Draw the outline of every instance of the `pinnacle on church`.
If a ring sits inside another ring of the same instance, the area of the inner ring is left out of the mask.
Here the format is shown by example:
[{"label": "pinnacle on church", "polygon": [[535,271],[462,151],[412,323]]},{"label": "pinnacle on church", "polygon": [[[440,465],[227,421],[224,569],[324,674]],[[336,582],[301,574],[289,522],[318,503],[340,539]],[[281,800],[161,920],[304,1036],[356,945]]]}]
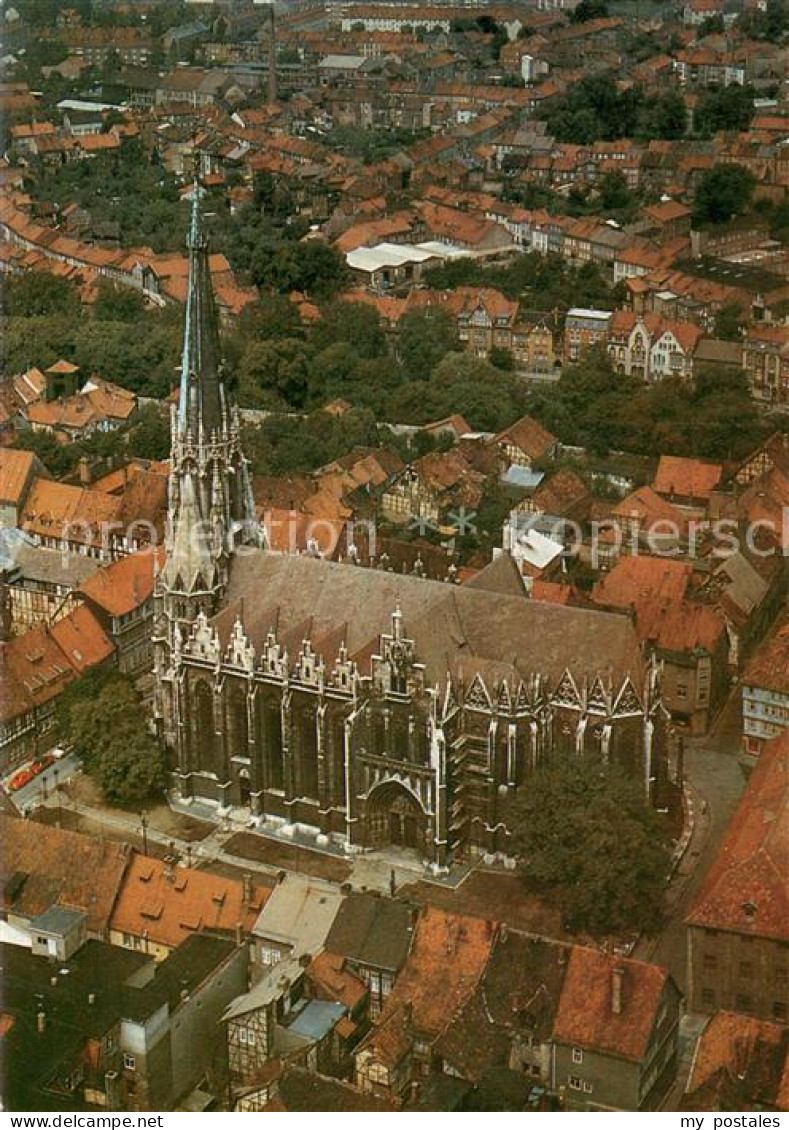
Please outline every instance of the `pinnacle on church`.
[{"label": "pinnacle on church", "polygon": [[220,378],[221,358],[217,314],[213,294],[207,239],[201,227],[200,196],[199,182],[195,179],[193,188],[191,221],[187,241],[189,256],[189,272],[182,355],[178,410],[178,427],[181,435],[190,434],[194,440],[203,435],[206,439],[222,428],[224,412],[223,394]]}]

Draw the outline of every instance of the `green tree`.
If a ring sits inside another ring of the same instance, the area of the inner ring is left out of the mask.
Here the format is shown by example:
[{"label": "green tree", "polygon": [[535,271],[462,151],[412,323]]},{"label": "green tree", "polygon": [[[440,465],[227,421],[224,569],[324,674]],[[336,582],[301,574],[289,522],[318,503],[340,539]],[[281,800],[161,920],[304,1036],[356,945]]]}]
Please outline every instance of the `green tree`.
[{"label": "green tree", "polygon": [[136,420],[129,430],[127,438],[127,449],[130,456],[143,459],[158,460],[166,458],[170,451],[170,425],[168,413],[156,404],[146,404],[139,410]]},{"label": "green tree", "polygon": [[719,89],[706,91],[700,97],[694,113],[695,131],[706,138],[719,131],[747,131],[754,114],[754,91],[750,88],[734,83]]},{"label": "green tree", "polygon": [[372,306],[359,302],[336,301],[323,308],[321,320],[316,324],[312,333],[312,340],[317,349],[323,349],[338,342],[346,343],[352,346],[359,358],[369,359],[381,356],[387,352],[386,336],[377,310]]},{"label": "green tree", "polygon": [[541,768],[522,785],[512,800],[508,821],[519,872],[526,886],[560,911],[567,929],[599,936],[657,930],[661,924],[665,889],[670,859],[663,822],[644,798],[642,786],[619,768],[595,759],[571,758]]},{"label": "green tree", "polygon": [[569,17],[570,23],[577,24],[584,23],[594,19],[604,17],[608,15],[608,8],[605,0],[583,0],[570,12]]},{"label": "green tree", "polygon": [[44,271],[27,271],[21,274],[12,276],[6,279],[4,287],[4,313],[7,318],[51,317],[61,315],[71,318],[79,317],[81,310],[79,294],[74,285],[67,280]]},{"label": "green tree", "polygon": [[629,189],[626,177],[620,170],[614,170],[605,173],[600,181],[599,190],[601,208],[606,211],[614,211],[627,208],[633,199]]},{"label": "green tree", "polygon": [[146,304],[144,296],[140,291],[114,283],[105,279],[101,279],[98,286],[96,299],[93,306],[93,314],[98,320],[124,322],[138,322],[146,314]]},{"label": "green tree", "polygon": [[740,340],[740,327],[744,324],[745,320],[741,306],[733,302],[721,308],[717,313],[715,319],[714,336],[720,339],[734,342]]},{"label": "green tree", "polygon": [[87,773],[97,782],[107,802],[126,807],[135,806],[162,792],[165,784],[165,766],[162,749],[145,728],[142,701],[131,679],[113,668],[94,668],[72,683],[59,698],[57,708],[57,726],[64,740],[73,745]]},{"label": "green tree", "polygon": [[747,211],[751,201],[756,180],[750,170],[736,163],[714,164],[702,174],[696,190],[694,202],[694,222],[701,224],[718,224],[723,223]]},{"label": "green tree", "polygon": [[331,298],[341,290],[348,280],[348,272],[344,259],[336,249],[320,241],[312,240],[305,242],[286,241],[272,249],[259,250],[253,255],[251,267],[254,281],[258,286],[270,286],[284,294],[296,290],[318,299]]},{"label": "green tree", "polygon": [[435,367],[447,354],[460,348],[455,321],[447,311],[435,306],[427,306],[409,311],[400,320],[398,329],[397,352],[408,380],[422,381],[427,379]]},{"label": "green tree", "polygon": [[645,101],[638,114],[636,136],[641,140],[647,141],[657,139],[673,140],[682,138],[687,130],[687,110],[682,95],[675,91],[668,91],[664,95]]},{"label": "green tree", "polygon": [[254,341],[243,356],[239,368],[237,393],[239,402],[244,407],[273,408],[299,408],[304,406],[309,386],[311,353],[308,347],[297,339]]},{"label": "green tree", "polygon": [[23,430],[17,437],[16,446],[24,450],[33,451],[54,478],[62,478],[75,468],[80,453],[74,444],[66,445],[58,443],[54,436],[46,432],[36,432],[32,430]]},{"label": "green tree", "polygon": [[242,311],[237,321],[237,337],[244,342],[298,337],[302,329],[298,308],[287,296],[274,291],[270,291],[261,294],[260,302],[248,304]]}]

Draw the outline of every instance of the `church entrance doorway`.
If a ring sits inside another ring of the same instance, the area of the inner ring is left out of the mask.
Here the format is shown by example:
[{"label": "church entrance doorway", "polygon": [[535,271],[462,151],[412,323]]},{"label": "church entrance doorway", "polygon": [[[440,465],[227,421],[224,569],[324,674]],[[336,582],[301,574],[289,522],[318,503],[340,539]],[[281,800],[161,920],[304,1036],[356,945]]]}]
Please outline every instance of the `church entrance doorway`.
[{"label": "church entrance doorway", "polygon": [[365,825],[367,846],[378,848],[390,846],[424,852],[427,818],[417,798],[406,788],[397,782],[387,782],[373,789],[367,800]]}]

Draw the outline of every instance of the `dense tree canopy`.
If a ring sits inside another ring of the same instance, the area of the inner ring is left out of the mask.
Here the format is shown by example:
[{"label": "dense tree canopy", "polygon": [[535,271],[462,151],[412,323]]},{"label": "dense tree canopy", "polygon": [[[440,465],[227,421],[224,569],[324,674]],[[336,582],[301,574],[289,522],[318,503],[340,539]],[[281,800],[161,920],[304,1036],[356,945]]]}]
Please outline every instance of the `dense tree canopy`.
[{"label": "dense tree canopy", "polygon": [[717,132],[726,130],[741,131],[747,130],[754,115],[754,91],[750,88],[734,83],[721,88],[706,91],[700,95],[694,114],[694,123],[696,132],[707,138]]},{"label": "dense tree canopy", "polygon": [[539,769],[516,794],[507,820],[512,833],[512,846],[524,884],[561,912],[567,929],[596,936],[656,931],[660,926],[669,859],[661,817],[646,802],[641,784],[618,768],[600,761],[572,758]]},{"label": "dense tree canopy", "polygon": [[679,138],[686,130],[686,114],[684,102],[677,92],[669,91],[658,97],[647,97],[641,88],[633,86],[620,91],[614,75],[606,73],[588,74],[574,85],[560,98],[552,100],[544,115],[550,131],[559,141],[578,144],[590,144],[598,140],[612,140],[624,137],[636,137],[642,140]]},{"label": "dense tree canopy", "polygon": [[87,772],[99,786],[105,799],[111,803],[126,807],[135,806],[162,792],[165,782],[165,767],[163,753],[157,742],[141,724],[144,712],[141,700],[131,679],[115,669],[94,668],[69,686],[58,700],[57,723],[64,740],[73,745]]},{"label": "dense tree canopy", "polygon": [[734,459],[743,456],[763,439],[766,430],[752,399],[744,372],[711,366],[698,374],[694,385],[668,378],[650,386],[616,372],[604,352],[592,352],[579,364],[565,368],[555,389],[548,394],[534,394],[530,408],[565,443],[581,445],[600,455],[615,450],[654,455],[664,453],[720,459]]},{"label": "dense tree canopy", "polygon": [[714,165],[703,173],[696,189],[694,201],[694,221],[699,224],[722,224],[747,211],[751,201],[756,180],[750,170],[736,163],[727,163]]},{"label": "dense tree canopy", "polygon": [[46,272],[32,272],[28,271],[11,276],[4,281],[3,294],[3,310],[5,318],[25,318],[62,316],[72,318],[80,314],[80,299],[77,290],[68,280]]}]

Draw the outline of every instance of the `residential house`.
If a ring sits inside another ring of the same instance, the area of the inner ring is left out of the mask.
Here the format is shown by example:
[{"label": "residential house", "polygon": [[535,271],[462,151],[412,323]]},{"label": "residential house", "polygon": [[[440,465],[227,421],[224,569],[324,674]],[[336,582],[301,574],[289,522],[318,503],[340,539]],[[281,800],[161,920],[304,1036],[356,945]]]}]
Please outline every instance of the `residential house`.
[{"label": "residential house", "polygon": [[91,377],[76,395],[60,399],[39,400],[31,404],[27,410],[27,420],[34,431],[47,432],[73,441],[85,438],[96,432],[107,432],[129,424],[133,420],[137,406],[137,398],[134,393],[97,377]]},{"label": "residential house", "polygon": [[789,1028],[784,1024],[754,1018],[730,1011],[719,1011],[710,1019],[700,1036],[696,1045],[685,1095],[681,1102],[680,1110],[719,1111],[785,1111],[789,1106]]},{"label": "residential house", "polygon": [[314,955],[324,948],[326,938],[344,897],[334,884],[294,873],[285,875],[271,892],[253,927],[253,961],[263,972],[290,956]]},{"label": "residential house", "polygon": [[493,549],[493,560],[510,561],[516,568],[518,576],[522,583],[524,593],[532,595],[535,581],[548,581],[559,578],[565,549],[562,531],[564,524],[561,520],[550,519],[557,528],[546,534],[537,528],[542,516],[525,511],[515,510],[503,524],[502,547]]},{"label": "residential house", "polygon": [[606,344],[612,315],[610,311],[574,307],[568,310],[565,320],[564,339],[564,362],[577,362],[582,354],[593,346]]},{"label": "residential house", "polygon": [[633,1111],[655,1108],[673,1081],[677,1056],[681,994],[667,969],[577,945],[571,951],[553,1029],[553,1084],[569,1110],[612,1110]]},{"label": "residential house", "polygon": [[536,461],[554,456],[558,449],[558,440],[530,416],[524,416],[494,437],[492,442],[508,465],[515,464],[522,467],[531,468]]},{"label": "residential house", "polygon": [[225,1005],[246,984],[248,951],[230,941],[195,935],[157,968],[144,954],[125,952],[98,941],[89,941],[69,957],[67,967],[53,966],[52,960],[15,946],[3,946],[4,1011],[12,1020],[4,1028],[3,1104],[18,1110],[108,1109],[112,1111],[158,1111],[170,1109],[208,1075],[221,1094],[227,1074],[223,1050],[213,1034]]},{"label": "residential house", "polygon": [[789,726],[789,623],[784,618],[773,634],[757,651],[745,668],[742,677],[743,751],[749,758],[761,757],[767,743],[782,734]]},{"label": "residential house", "polygon": [[789,734],[784,733],[765,744],[686,918],[688,950],[687,981],[688,1009],[707,1014],[727,1009],[785,1025],[789,1016],[789,891],[786,880],[789,827]]},{"label": "residential house", "polygon": [[[336,1074],[347,1058],[346,1037],[357,1030],[344,1001],[311,995],[307,970],[310,964],[308,956],[290,957],[266,971],[261,979],[250,990],[231,1002],[223,1017],[227,1039],[231,1089],[236,1109],[256,1110],[261,1081],[274,1076],[280,1063],[303,1066],[311,1071]],[[356,1000],[365,998],[364,985],[356,981]],[[350,979],[346,976],[340,993],[347,998]]]},{"label": "residential house", "polygon": [[592,600],[601,608],[629,610],[634,614],[637,634],[644,648],[655,653],[663,662],[661,689],[662,702],[676,724],[686,727],[694,734],[705,733],[729,686],[728,643],[725,619],[712,608],[691,599],[692,565],[673,559],[643,556],[623,557],[597,582],[592,591]]},{"label": "residential house", "polygon": [[369,990],[369,1013],[373,1019],[380,1014],[408,957],[413,935],[416,912],[408,903],[365,892],[351,892],[344,899],[328,932],[325,943],[327,954],[342,958],[343,967],[360,980]]},{"label": "residential house", "polygon": [[526,497],[516,506],[516,511],[551,515],[577,522],[583,522],[588,518],[592,502],[592,494],[583,479],[569,468],[564,467],[547,477],[540,475],[534,486],[528,485]]},{"label": "residential house", "polygon": [[0,668],[0,772],[4,773],[55,744],[55,711],[58,697],[73,680],[90,668],[111,663],[115,657],[113,644],[89,609],[78,607],[52,625],[38,627],[12,639],[3,646]]},{"label": "residential house", "polygon": [[748,326],[742,344],[742,366],[746,373],[752,393],[757,400],[772,405],[786,405],[789,401],[789,325],[765,325]]},{"label": "residential house", "polygon": [[381,498],[381,506],[384,517],[397,524],[414,524],[428,528],[448,527],[462,510],[471,511],[477,509],[482,498],[486,476],[475,469],[469,459],[457,448],[443,453],[431,453],[420,458],[396,475],[384,489]]},{"label": "residential house", "polygon": [[428,905],[422,911],[417,922],[409,957],[375,1026],[359,1045],[355,1055],[355,1084],[363,1091],[394,1098],[404,1096],[412,1082],[427,1078],[436,1041],[448,1020],[471,996],[487,965],[494,943],[496,927],[489,921],[449,913]]},{"label": "residential house", "polygon": [[339,1116],[363,1112],[390,1113],[400,1110],[400,1104],[384,1097],[361,1091],[346,1081],[288,1064],[280,1064],[279,1069],[250,1089],[238,1099],[235,1109],[239,1111],[273,1113],[299,1112],[312,1115],[317,1111],[335,1113]]},{"label": "residential house", "polygon": [[712,493],[720,483],[723,475],[723,468],[721,464],[691,458],[663,455],[660,459],[652,486],[657,494],[679,507],[698,508],[706,509],[709,505]]},{"label": "residential house", "polygon": [[676,377],[687,382],[692,379],[695,352],[703,336],[703,331],[692,323],[668,322],[655,313],[642,315],[626,310],[618,310],[611,316],[607,349],[618,371],[646,381],[658,381],[667,377]]},{"label": "residential house", "polygon": [[54,907],[79,912],[85,916],[84,933],[86,937],[103,941],[109,940],[111,915],[131,857],[130,846],[107,839],[85,835],[48,825],[0,814],[0,830],[3,846],[1,870],[3,886],[0,914],[0,942],[31,948],[35,940],[32,924]]},{"label": "residential house", "polygon": [[553,1086],[553,1032],[570,953],[568,947],[501,927],[484,973],[465,1003],[447,1019],[446,1026],[433,1047],[437,1065],[445,1074],[478,1083],[491,1071],[507,1069],[521,1073],[537,1084],[547,1087]]},{"label": "residential house", "polygon": [[135,853],[120,888],[111,917],[109,939],[112,944],[143,952],[161,962],[191,935],[201,933],[238,940],[248,936],[269,894],[269,888],[252,882],[250,876],[241,880],[222,877],[203,870],[178,866],[171,857],[162,860]]},{"label": "residential house", "polygon": [[27,495],[21,517],[20,527],[34,537],[45,547],[71,553],[78,553],[93,557],[101,561],[109,561],[116,555],[117,531],[124,527],[119,518],[122,507],[122,499],[100,491],[36,477]]},{"label": "residential house", "polygon": [[34,481],[47,474],[43,465],[33,452],[14,448],[0,447],[0,521],[4,527],[20,527],[25,504]]},{"label": "residential house", "polygon": [[17,530],[14,538],[11,531],[7,531],[1,559],[0,576],[12,635],[20,635],[39,625],[52,624],[75,609],[79,603],[76,589],[97,571],[100,563],[92,558],[41,547],[29,536]]},{"label": "residential house", "polygon": [[93,572],[78,588],[78,595],[92,611],[116,647],[118,668],[122,671],[138,677],[152,667],[153,655],[151,639],[153,620],[153,592],[157,574],[164,562],[164,549],[160,547],[129,554]]},{"label": "residential house", "polygon": [[656,204],[646,206],[643,211],[644,218],[654,231],[657,239],[661,243],[671,241],[680,237],[689,235],[691,226],[691,209],[686,205],[671,199],[664,199]]}]

